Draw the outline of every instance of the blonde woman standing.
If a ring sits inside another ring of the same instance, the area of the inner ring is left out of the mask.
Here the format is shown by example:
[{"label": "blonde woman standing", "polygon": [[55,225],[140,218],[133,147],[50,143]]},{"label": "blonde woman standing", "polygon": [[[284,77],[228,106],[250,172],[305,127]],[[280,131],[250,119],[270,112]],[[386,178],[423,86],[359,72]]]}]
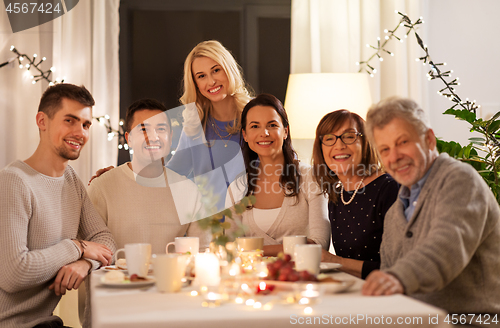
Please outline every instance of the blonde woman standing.
[{"label": "blonde woman standing", "polygon": [[[223,210],[227,187],[239,175],[243,174],[245,170],[240,148],[241,113],[245,105],[251,98],[250,93],[242,76],[241,69],[232,55],[220,42],[213,40],[201,42],[193,48],[186,58],[184,66],[183,93],[180,102],[187,107],[183,114],[184,124],[178,147],[175,154],[169,162],[167,166],[181,175],[193,177],[196,182],[207,184],[219,198],[217,205],[217,211]],[[190,110],[188,104],[195,104]]]}]

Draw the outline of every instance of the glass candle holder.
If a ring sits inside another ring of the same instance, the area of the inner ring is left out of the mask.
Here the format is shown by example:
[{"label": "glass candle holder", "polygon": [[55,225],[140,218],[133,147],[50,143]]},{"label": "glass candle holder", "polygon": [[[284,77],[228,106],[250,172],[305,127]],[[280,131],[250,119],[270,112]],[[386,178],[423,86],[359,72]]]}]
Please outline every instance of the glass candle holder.
[{"label": "glass candle holder", "polygon": [[308,305],[313,304],[319,302],[322,295],[324,291],[320,283],[295,283],[294,288],[295,298],[296,302],[302,305]]}]

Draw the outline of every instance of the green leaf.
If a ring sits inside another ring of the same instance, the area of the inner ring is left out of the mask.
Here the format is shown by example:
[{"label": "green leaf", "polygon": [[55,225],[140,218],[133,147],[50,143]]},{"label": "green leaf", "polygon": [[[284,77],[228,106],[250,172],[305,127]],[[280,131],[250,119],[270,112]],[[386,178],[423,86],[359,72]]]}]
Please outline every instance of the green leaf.
[{"label": "green leaf", "polygon": [[500,127],[500,120],[495,120],[497,121],[493,121],[488,125],[487,130],[488,133],[493,133],[497,131]]},{"label": "green leaf", "polygon": [[470,156],[472,148],[472,144],[470,144],[462,149],[464,150],[463,154],[463,158],[470,158]]},{"label": "green leaf", "polygon": [[490,117],[490,121],[496,120],[496,119],[500,117],[500,111],[498,112],[491,118]]},{"label": "green leaf", "polygon": [[223,214],[223,215],[232,219],[233,218],[232,215],[232,211],[230,209],[226,209],[222,212]]},{"label": "green leaf", "polygon": [[238,214],[242,214],[246,209],[246,207],[240,204],[236,204],[234,207],[236,213]]},{"label": "green leaf", "polygon": [[231,223],[226,220],[226,221],[221,223],[220,225],[222,228],[227,230],[228,229],[231,227]]},{"label": "green leaf", "polygon": [[471,137],[470,139],[469,137],[469,141],[471,141],[482,142],[484,145],[485,141],[485,138],[479,137]]},{"label": "green leaf", "polygon": [[470,123],[476,128],[479,127],[486,127],[488,125],[488,121],[484,121],[481,119],[477,119],[476,121]]},{"label": "green leaf", "polygon": [[246,207],[249,205],[249,199],[246,197],[245,197],[241,199],[240,203]]},{"label": "green leaf", "polygon": [[212,225],[211,227],[211,231],[213,235],[216,234],[221,234],[223,231],[223,229],[220,224],[216,225]]},{"label": "green leaf", "polygon": [[447,110],[443,113],[446,114],[453,115],[458,118],[466,121],[472,124],[475,120],[476,122],[476,117],[475,113],[471,112],[467,110],[459,110],[451,109],[451,108]]}]

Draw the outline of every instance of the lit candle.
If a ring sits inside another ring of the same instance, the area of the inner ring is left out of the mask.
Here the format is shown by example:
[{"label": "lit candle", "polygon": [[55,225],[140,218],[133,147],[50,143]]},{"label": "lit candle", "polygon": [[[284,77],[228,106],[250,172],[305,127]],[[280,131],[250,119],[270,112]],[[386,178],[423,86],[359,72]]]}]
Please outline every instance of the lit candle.
[{"label": "lit candle", "polygon": [[215,286],[219,285],[220,281],[220,271],[219,260],[215,254],[209,253],[200,253],[196,255],[195,262],[195,284],[199,286]]}]

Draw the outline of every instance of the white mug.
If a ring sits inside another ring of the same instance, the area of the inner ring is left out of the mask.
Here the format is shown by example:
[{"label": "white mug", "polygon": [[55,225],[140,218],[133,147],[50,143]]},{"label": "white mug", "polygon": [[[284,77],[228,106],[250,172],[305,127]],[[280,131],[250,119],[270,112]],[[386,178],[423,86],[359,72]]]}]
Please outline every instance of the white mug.
[{"label": "white mug", "polygon": [[199,250],[199,238],[197,237],[176,237],[174,242],[167,243],[166,250],[167,255],[169,252],[169,246],[174,244],[175,248],[175,252],[178,253],[183,253],[190,252],[192,256],[198,254]]},{"label": "white mug", "polygon": [[316,275],[319,273],[319,268],[321,260],[322,247],[318,244],[307,244],[303,245],[295,245],[295,262],[296,270],[299,271],[307,270],[310,273]]},{"label": "white mug", "polygon": [[284,236],[283,239],[283,250],[284,254],[288,254],[292,257],[293,261],[295,259],[294,255],[295,249],[295,245],[302,244],[307,244],[307,237],[304,235],[298,235],[294,236]]},{"label": "white mug", "polygon": [[[182,269],[182,263],[186,262],[184,256],[177,254],[153,254],[152,260],[154,271],[154,275],[156,280],[156,284],[158,291],[167,293],[178,292],[181,288],[182,284],[182,280],[183,274],[181,273]],[[185,270],[185,263],[184,268]]]},{"label": "white mug", "polygon": [[237,237],[236,240],[237,250],[240,251],[248,251],[263,250],[264,241],[264,237]]},{"label": "white mug", "polygon": [[124,251],[127,265],[127,270],[129,275],[137,274],[140,277],[147,277],[151,256],[151,244],[143,243],[133,243],[129,244],[125,244],[125,247],[116,251],[116,259],[118,259],[118,254]]}]

